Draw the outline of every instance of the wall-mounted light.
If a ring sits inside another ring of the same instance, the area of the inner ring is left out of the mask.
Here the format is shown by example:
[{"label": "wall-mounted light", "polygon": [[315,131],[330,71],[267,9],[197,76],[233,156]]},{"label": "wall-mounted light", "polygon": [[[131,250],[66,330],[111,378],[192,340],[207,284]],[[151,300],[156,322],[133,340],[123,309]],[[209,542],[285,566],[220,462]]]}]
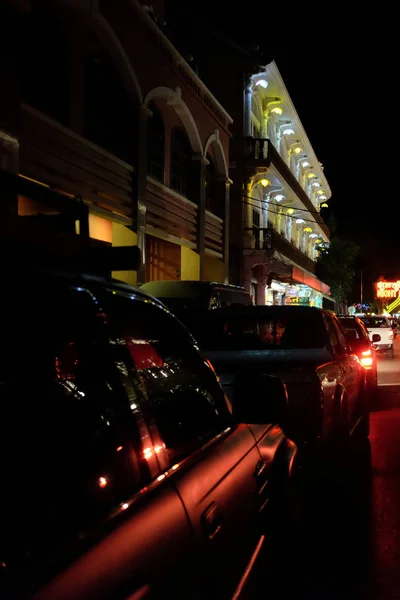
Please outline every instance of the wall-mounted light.
[{"label": "wall-mounted light", "polygon": [[[325,192],[321,189],[317,191],[318,196],[319,195],[323,195],[324,193]],[[312,185],[315,185],[315,183],[314,181]]]},{"label": "wall-mounted light", "polygon": [[286,211],[286,213],[289,215],[291,215],[296,211],[292,208],[288,208]]},{"label": "wall-mounted light", "polygon": [[298,146],[294,148],[294,152],[297,154],[301,153],[302,152],[302,148]]},{"label": "wall-mounted light", "polygon": [[304,219],[300,218],[298,218],[297,220],[296,218],[296,222],[297,224],[301,224],[305,223]]},{"label": "wall-mounted light", "polygon": [[325,200],[327,199],[326,195],[322,194],[321,196],[320,194],[319,200]]},{"label": "wall-mounted light", "polygon": [[279,194],[274,197],[274,198],[277,202],[281,202],[281,201],[286,198],[281,194]]},{"label": "wall-mounted light", "polygon": [[313,233],[308,237],[313,238],[317,238],[318,237],[317,234]]},{"label": "wall-mounted light", "polygon": [[322,239],[318,238],[320,239],[316,239],[315,242],[316,243],[318,244],[322,242]]},{"label": "wall-mounted light", "polygon": [[264,179],[261,179],[259,183],[264,187],[266,187],[272,183],[267,179],[263,178]]},{"label": "wall-mounted light", "polygon": [[[320,183],[315,181],[313,182],[312,182],[311,186],[314,187],[320,187]],[[318,195],[320,193],[323,193],[322,190],[317,191]]]},{"label": "wall-mounted light", "polygon": [[294,135],[294,130],[290,128],[286,128],[288,129],[283,130],[283,134],[287,136],[292,135]]},{"label": "wall-mounted light", "polygon": [[301,163],[303,168],[305,168],[310,167],[310,163],[307,161],[305,161]]},{"label": "wall-mounted light", "polygon": [[310,179],[314,178],[316,177],[314,173],[310,173],[306,176]]},{"label": "wall-mounted light", "polygon": [[265,89],[268,87],[268,83],[265,79],[261,79],[257,81],[255,85],[258,86],[259,86]]},{"label": "wall-mounted light", "polygon": [[323,202],[320,206],[320,208],[328,208],[328,204],[325,202]]},{"label": "wall-mounted light", "polygon": [[273,109],[272,107],[271,113],[277,114],[278,115],[282,115],[282,108],[278,107],[274,107]]},{"label": "wall-mounted light", "polygon": [[304,232],[308,233],[312,233],[312,228],[310,227],[306,227],[305,229],[304,227]]}]

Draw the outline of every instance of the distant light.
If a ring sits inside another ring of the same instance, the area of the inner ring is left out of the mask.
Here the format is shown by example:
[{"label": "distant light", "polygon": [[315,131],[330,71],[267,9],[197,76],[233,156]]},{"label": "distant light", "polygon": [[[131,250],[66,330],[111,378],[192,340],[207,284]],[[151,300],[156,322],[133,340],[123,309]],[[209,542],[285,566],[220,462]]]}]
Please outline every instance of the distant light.
[{"label": "distant light", "polygon": [[296,211],[292,208],[288,208],[286,212],[287,212],[287,214],[291,215]]},{"label": "distant light", "polygon": [[307,176],[309,179],[314,178],[316,177],[314,173],[309,173]]},{"label": "distant light", "polygon": [[127,503],[123,503],[121,506],[122,509],[125,510],[129,507],[129,504]]},{"label": "distant light", "polygon": [[296,222],[297,224],[301,224],[305,223],[304,219],[300,218],[298,218],[297,220],[296,218]]},{"label": "distant light", "polygon": [[[317,194],[320,195],[324,194],[324,191],[321,189],[317,191]],[[313,182],[312,185],[315,185],[316,182]]]},{"label": "distant light", "polygon": [[289,128],[283,131],[283,134],[288,136],[289,135],[294,135],[294,130]]},{"label": "distant light", "polygon": [[118,452],[120,452],[123,448],[122,444],[121,446],[118,446],[116,450]]},{"label": "distant light", "polygon": [[283,112],[281,108],[279,107],[275,107],[270,111],[273,113],[274,113],[278,115],[282,115],[282,111]]},{"label": "distant light", "polygon": [[277,194],[279,195],[276,195],[274,199],[278,202],[282,201],[285,197],[281,194]]},{"label": "distant light", "polygon": [[320,206],[320,208],[328,208],[328,204],[325,202],[323,202]]},{"label": "distant light", "polygon": [[316,243],[318,243],[318,244],[322,242],[322,239],[316,239]]},{"label": "distant light", "polygon": [[100,478],[99,476],[98,483],[99,487],[102,488],[106,487],[108,483],[107,479],[103,476],[101,476]]},{"label": "distant light", "polygon": [[297,154],[301,153],[302,152],[302,148],[298,146],[299,147],[294,148],[294,152]]},{"label": "distant light", "polygon": [[327,199],[326,195],[320,195],[320,198],[318,199],[322,200],[326,200]]},{"label": "distant light", "polygon": [[317,238],[318,237],[317,234],[313,233],[308,237],[313,238]]},{"label": "distant light", "polygon": [[305,231],[303,232],[312,233],[312,228],[310,227],[307,227],[303,230]]},{"label": "distant light", "polygon": [[265,79],[261,79],[257,81],[255,85],[258,86],[260,86],[265,89],[266,88],[268,87],[268,83]]},{"label": "distant light", "polygon": [[259,183],[264,187],[266,187],[272,183],[268,180],[264,178],[265,179],[261,179]]},{"label": "distant light", "polygon": [[[320,183],[315,181],[311,183],[312,187],[320,187]],[[322,193],[321,194],[324,192],[321,190],[317,191],[318,194]]]},{"label": "distant light", "polygon": [[303,168],[310,167],[310,163],[308,161],[304,161],[302,164],[302,166]]}]

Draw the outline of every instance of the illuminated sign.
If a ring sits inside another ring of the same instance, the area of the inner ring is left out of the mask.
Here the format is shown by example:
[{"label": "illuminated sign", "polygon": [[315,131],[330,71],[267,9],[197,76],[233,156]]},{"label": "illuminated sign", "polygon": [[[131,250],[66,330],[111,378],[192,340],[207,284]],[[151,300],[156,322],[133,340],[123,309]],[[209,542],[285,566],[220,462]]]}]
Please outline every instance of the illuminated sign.
[{"label": "illuminated sign", "polygon": [[400,290],[400,280],[394,282],[384,281],[380,281],[375,284],[376,288],[376,298],[395,298],[399,296]]},{"label": "illuminated sign", "polygon": [[308,305],[309,303],[309,298],[305,297],[287,297],[286,296],[285,301],[286,304],[297,305],[301,304],[302,305]]}]

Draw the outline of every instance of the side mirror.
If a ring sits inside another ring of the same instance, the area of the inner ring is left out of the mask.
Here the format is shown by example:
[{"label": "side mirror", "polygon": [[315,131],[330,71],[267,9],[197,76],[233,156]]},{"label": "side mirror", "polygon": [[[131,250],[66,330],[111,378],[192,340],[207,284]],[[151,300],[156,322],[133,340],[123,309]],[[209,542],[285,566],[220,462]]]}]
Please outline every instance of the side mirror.
[{"label": "side mirror", "polygon": [[232,406],[233,416],[236,422],[252,424],[278,424],[283,428],[287,421],[288,398],[285,384],[279,378],[259,373],[252,370],[246,370],[237,374],[233,388]]},{"label": "side mirror", "polygon": [[381,336],[378,334],[373,334],[372,337],[372,342],[375,343],[381,341]]}]

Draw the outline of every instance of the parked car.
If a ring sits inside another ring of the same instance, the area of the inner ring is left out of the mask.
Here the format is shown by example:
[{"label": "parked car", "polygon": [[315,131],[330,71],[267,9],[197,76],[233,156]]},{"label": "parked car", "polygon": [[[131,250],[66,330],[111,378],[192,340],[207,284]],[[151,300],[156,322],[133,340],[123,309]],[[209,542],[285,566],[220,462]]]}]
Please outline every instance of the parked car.
[{"label": "parked car", "polygon": [[335,315],[327,311],[311,307],[265,306],[250,306],[215,311],[211,311],[201,319],[194,315],[190,326],[202,350],[214,366],[228,395],[231,396],[237,375],[241,369],[251,367],[256,371],[273,375],[283,380],[288,390],[288,414],[286,423],[282,423],[288,435],[298,443],[332,440],[353,433],[364,436],[369,435],[369,411],[365,393],[365,371],[356,354],[351,351],[339,322]]},{"label": "parked car", "polygon": [[164,280],[166,281],[151,281],[142,285],[141,289],[162,301],[172,312],[185,322],[188,311],[200,311],[221,308],[226,308],[233,305],[252,305],[253,301],[249,292],[243,287],[222,283],[207,281],[186,281],[182,280],[176,281]]},{"label": "parked car", "polygon": [[[355,316],[348,315],[343,316],[338,315],[338,320],[342,327],[348,342],[351,348],[357,355],[366,373],[366,389],[369,401],[375,401],[377,394],[377,354],[372,342],[369,338],[368,332],[362,320]],[[372,338],[374,343],[378,343],[381,339],[380,334],[373,334]]]},{"label": "parked car", "polygon": [[5,600],[91,600],[240,598],[276,518],[275,509],[288,505],[288,494],[298,466],[298,450],[273,419],[284,410],[287,399],[283,384],[273,377],[258,382],[251,402],[243,393],[243,384],[236,389],[234,414],[210,363],[200,354],[189,331],[154,298],[128,285],[92,276],[9,272],[1,295],[3,356],[0,365],[0,434],[2,491],[0,498],[0,597]]},{"label": "parked car", "polygon": [[[388,354],[390,358],[394,358],[394,333],[389,318],[384,315],[375,315],[373,316],[363,316],[359,317],[363,322],[367,329],[370,339],[377,351]],[[379,341],[372,339],[375,334],[379,335],[381,339]]]}]

